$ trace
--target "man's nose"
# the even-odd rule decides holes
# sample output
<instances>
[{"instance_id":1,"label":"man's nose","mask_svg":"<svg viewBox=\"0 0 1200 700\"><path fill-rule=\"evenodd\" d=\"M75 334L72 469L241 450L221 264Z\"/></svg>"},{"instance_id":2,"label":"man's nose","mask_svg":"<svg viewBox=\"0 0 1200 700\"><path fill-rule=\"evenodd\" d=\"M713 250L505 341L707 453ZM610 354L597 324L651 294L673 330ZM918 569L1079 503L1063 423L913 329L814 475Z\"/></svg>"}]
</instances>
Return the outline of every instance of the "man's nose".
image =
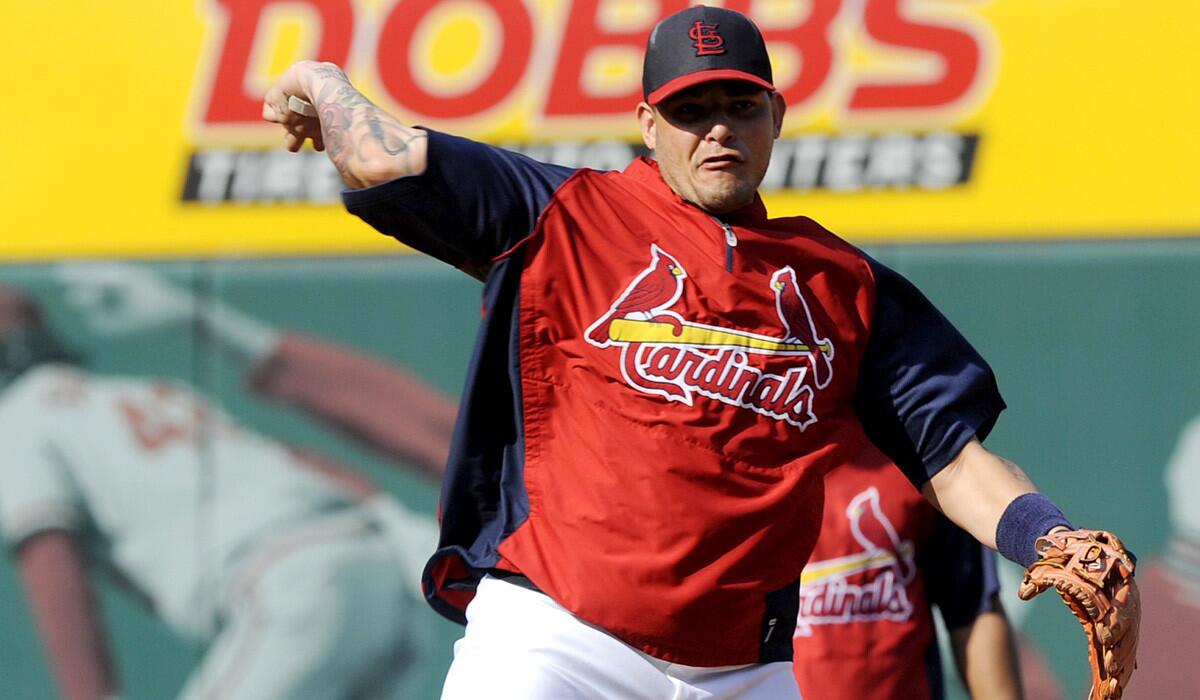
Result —
<instances>
[{"instance_id":1,"label":"man's nose","mask_svg":"<svg viewBox=\"0 0 1200 700\"><path fill-rule=\"evenodd\" d=\"M706 140L714 141L720 145L727 145L733 140L735 135L733 131L724 120L718 119L710 127L706 135Z\"/></svg>"}]
</instances>

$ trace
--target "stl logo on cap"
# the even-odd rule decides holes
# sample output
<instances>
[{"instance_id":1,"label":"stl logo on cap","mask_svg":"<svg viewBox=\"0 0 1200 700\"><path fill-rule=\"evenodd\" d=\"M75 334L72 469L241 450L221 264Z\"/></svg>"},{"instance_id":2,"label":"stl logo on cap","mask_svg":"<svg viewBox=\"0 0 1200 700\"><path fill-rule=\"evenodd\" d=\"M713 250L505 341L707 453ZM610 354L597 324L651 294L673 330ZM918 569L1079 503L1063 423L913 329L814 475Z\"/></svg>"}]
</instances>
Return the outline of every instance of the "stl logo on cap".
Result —
<instances>
[{"instance_id":1,"label":"stl logo on cap","mask_svg":"<svg viewBox=\"0 0 1200 700\"><path fill-rule=\"evenodd\" d=\"M689 30L689 35L696 49L696 56L724 54L726 50L724 46L724 39L717 31L717 25L706 23L698 19Z\"/></svg>"}]
</instances>

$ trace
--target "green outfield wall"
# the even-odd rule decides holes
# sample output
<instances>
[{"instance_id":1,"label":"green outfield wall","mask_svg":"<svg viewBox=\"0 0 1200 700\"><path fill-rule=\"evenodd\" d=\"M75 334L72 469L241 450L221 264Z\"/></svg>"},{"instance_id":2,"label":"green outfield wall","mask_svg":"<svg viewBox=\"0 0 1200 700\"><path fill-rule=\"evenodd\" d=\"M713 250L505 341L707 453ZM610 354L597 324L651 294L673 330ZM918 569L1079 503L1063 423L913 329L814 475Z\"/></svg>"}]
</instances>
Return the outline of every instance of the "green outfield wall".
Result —
<instances>
[{"instance_id":1,"label":"green outfield wall","mask_svg":"<svg viewBox=\"0 0 1200 700\"><path fill-rule=\"evenodd\" d=\"M1200 238L1166 240L874 246L869 252L914 280L992 363L1009 406L986 444L1025 467L1037 482L1078 524L1119 531L1144 562L1158 561L1174 529L1163 474L1181 430L1200 410ZM480 313L480 284L456 271L412 255L320 259L136 262L202 301L212 298L281 330L334 341L406 368L452 398L460 391ZM189 323L103 335L92 328L55 264L0 265L0 285L25 291L42 307L46 320L83 354L94 372L182 380L213 397L238 421L265 434L324 453L368 476L413 510L433 516L437 488L399 459L387 459L345 434L327 428L300 410L265 401L246 387L247 368L211 346ZM172 698L204 652L198 644L182 641L114 584L99 584L103 613L128 700ZM6 558L0 564L0 697L24 700L55 697L12 561ZM1013 613L1023 631L1057 671L1069 697L1081 697L1088 681L1078 624L1049 596ZM422 610L411 620L423 647L412 663L416 698L436 698L458 628ZM1195 662L1195 650L1180 649L1180 663ZM1200 520L1200 503L1194 503L1181 506ZM1200 464L1190 477L1200 479Z\"/></svg>"}]
</instances>

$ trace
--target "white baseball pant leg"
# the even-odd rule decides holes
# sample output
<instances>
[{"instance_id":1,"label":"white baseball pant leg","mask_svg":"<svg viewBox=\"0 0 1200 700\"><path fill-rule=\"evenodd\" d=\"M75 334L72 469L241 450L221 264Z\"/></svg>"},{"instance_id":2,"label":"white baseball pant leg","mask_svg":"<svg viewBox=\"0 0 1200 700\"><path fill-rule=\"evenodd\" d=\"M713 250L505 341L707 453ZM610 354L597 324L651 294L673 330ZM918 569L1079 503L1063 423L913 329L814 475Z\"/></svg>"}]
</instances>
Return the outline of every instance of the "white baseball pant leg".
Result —
<instances>
[{"instance_id":1,"label":"white baseball pant leg","mask_svg":"<svg viewBox=\"0 0 1200 700\"><path fill-rule=\"evenodd\" d=\"M442 700L477 700L484 697L499 700L801 700L789 662L710 668L674 664L649 656L601 630L578 619L546 595L491 577L485 577L466 612L468 621L464 637L455 643L453 661L442 692Z\"/></svg>"},{"instance_id":2,"label":"white baseball pant leg","mask_svg":"<svg viewBox=\"0 0 1200 700\"><path fill-rule=\"evenodd\" d=\"M331 700L363 696L385 677L400 682L395 665L405 663L406 627L411 624L415 603L400 580L404 573L393 547L356 512L345 517L330 517L299 527L261 548L235 579L226 607L228 618L180 695L180 700Z\"/></svg>"}]
</instances>

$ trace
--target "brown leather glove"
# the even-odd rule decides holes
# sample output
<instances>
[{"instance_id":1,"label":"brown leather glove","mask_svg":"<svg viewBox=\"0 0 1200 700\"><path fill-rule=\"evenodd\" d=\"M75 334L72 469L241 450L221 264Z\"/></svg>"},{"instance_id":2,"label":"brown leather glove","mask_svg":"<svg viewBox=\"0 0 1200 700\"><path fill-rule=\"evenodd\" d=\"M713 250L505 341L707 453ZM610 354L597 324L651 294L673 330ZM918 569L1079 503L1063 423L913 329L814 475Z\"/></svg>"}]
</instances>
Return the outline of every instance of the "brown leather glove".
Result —
<instances>
[{"instance_id":1,"label":"brown leather glove","mask_svg":"<svg viewBox=\"0 0 1200 700\"><path fill-rule=\"evenodd\" d=\"M1049 588L1054 587L1082 624L1089 643L1089 661L1092 673L1091 700L1116 700L1121 697L1135 668L1140 619L1140 597L1133 577L1135 562L1117 537L1105 531L1075 530L1052 533L1037 539L1035 546L1040 558L1027 569L1018 593L1026 601Z\"/></svg>"}]
</instances>

